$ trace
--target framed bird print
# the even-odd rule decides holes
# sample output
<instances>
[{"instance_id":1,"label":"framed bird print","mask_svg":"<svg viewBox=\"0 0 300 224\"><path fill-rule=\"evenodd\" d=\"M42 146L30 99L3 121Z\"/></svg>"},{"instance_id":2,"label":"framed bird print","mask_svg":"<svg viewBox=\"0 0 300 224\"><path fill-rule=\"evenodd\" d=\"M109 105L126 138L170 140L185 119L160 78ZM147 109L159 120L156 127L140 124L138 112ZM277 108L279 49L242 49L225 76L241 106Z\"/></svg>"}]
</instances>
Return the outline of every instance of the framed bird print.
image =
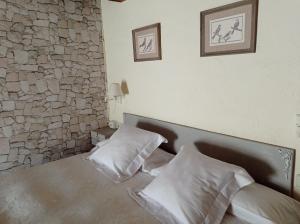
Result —
<instances>
[{"instance_id":1,"label":"framed bird print","mask_svg":"<svg viewBox=\"0 0 300 224\"><path fill-rule=\"evenodd\" d=\"M209 56L231 54L252 53L256 52L258 6L258 0L245 0L239 2L201 12L201 56Z\"/></svg>"},{"instance_id":2,"label":"framed bird print","mask_svg":"<svg viewBox=\"0 0 300 224\"><path fill-rule=\"evenodd\" d=\"M150 25L145 27L139 28L132 31L133 40L134 60L135 62L146 61L161 60L162 58L161 41L161 29L160 22L156 24Z\"/></svg>"}]
</instances>

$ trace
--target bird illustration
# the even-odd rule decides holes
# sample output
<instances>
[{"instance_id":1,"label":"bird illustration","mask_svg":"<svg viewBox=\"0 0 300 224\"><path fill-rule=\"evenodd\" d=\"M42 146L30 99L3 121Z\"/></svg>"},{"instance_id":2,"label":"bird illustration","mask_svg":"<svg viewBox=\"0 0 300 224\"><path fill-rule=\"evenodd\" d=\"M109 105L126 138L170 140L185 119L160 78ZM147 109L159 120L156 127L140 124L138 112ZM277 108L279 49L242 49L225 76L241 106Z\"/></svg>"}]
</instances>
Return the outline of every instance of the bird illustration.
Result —
<instances>
[{"instance_id":1,"label":"bird illustration","mask_svg":"<svg viewBox=\"0 0 300 224\"><path fill-rule=\"evenodd\" d=\"M153 40L151 39L148 44L145 50L146 51L151 51L152 49L152 44Z\"/></svg>"},{"instance_id":2,"label":"bird illustration","mask_svg":"<svg viewBox=\"0 0 300 224\"><path fill-rule=\"evenodd\" d=\"M226 43L231 37L232 33L232 32L230 31L226 33L223 38Z\"/></svg>"},{"instance_id":3,"label":"bird illustration","mask_svg":"<svg viewBox=\"0 0 300 224\"><path fill-rule=\"evenodd\" d=\"M231 27L232 31L231 34L234 34L235 31L239 31L242 32L242 29L239 29L240 22L238 18L235 22L233 27Z\"/></svg>"},{"instance_id":4,"label":"bird illustration","mask_svg":"<svg viewBox=\"0 0 300 224\"><path fill-rule=\"evenodd\" d=\"M138 46L140 47L138 48L146 47L146 38L144 38L144 40L142 44Z\"/></svg>"},{"instance_id":5,"label":"bird illustration","mask_svg":"<svg viewBox=\"0 0 300 224\"><path fill-rule=\"evenodd\" d=\"M217 36L219 37L218 42L219 43L221 43L222 39L222 35Z\"/></svg>"},{"instance_id":6,"label":"bird illustration","mask_svg":"<svg viewBox=\"0 0 300 224\"><path fill-rule=\"evenodd\" d=\"M221 27L220 23L217 28L213 34L212 39L214 40L216 36L219 36L220 38L220 33L222 25Z\"/></svg>"}]
</instances>

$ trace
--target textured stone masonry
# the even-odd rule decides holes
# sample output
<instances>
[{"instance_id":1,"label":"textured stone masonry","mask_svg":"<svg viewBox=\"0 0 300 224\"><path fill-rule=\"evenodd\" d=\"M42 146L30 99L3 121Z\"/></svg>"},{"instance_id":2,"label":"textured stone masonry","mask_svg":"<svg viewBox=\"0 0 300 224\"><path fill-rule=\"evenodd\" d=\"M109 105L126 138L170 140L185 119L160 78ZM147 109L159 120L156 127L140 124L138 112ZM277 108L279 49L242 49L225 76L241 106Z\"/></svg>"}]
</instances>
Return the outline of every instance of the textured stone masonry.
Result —
<instances>
[{"instance_id":1,"label":"textured stone masonry","mask_svg":"<svg viewBox=\"0 0 300 224\"><path fill-rule=\"evenodd\" d=\"M107 123L107 109L104 100L106 89L106 79L103 48L101 11L95 0L0 0L0 171L9 170L16 168L32 166L55 160L86 151L90 149L90 130L99 128Z\"/></svg>"}]
</instances>

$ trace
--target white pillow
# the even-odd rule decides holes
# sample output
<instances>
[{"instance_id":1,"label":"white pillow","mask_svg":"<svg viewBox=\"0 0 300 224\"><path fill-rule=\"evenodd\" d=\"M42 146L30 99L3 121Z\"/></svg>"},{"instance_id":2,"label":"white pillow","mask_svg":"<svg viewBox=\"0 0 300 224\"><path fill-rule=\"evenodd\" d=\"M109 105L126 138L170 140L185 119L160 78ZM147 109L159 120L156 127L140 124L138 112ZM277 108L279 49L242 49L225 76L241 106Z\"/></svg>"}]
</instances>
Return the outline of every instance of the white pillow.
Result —
<instances>
[{"instance_id":1,"label":"white pillow","mask_svg":"<svg viewBox=\"0 0 300 224\"><path fill-rule=\"evenodd\" d=\"M232 201L228 212L239 218L243 219L248 222L252 224L282 224L293 224L300 223L300 203L293 199L287 196L269 188L259 184L255 183L244 188L236 194Z\"/></svg>"},{"instance_id":2,"label":"white pillow","mask_svg":"<svg viewBox=\"0 0 300 224\"><path fill-rule=\"evenodd\" d=\"M241 187L251 184L253 180L245 170L239 167L219 161L204 155L192 148L188 147L183 147L179 153L175 157L163 170L160 175L141 191L130 190L130 194L138 203L152 214L163 223L175 223L194 224L198 223L215 224L220 223L229 205L232 198Z\"/></svg>"},{"instance_id":3,"label":"white pillow","mask_svg":"<svg viewBox=\"0 0 300 224\"><path fill-rule=\"evenodd\" d=\"M116 183L122 182L134 175L138 170L144 162L160 144L167 141L164 137L158 134L133 127L125 125L122 125L110 138L108 141L92 154L89 159L96 163L98 169L100 170L109 177Z\"/></svg>"},{"instance_id":4,"label":"white pillow","mask_svg":"<svg viewBox=\"0 0 300 224\"><path fill-rule=\"evenodd\" d=\"M107 140L104 140L100 142L98 142L95 146L90 152L90 154L94 152L103 146L107 143L109 139L105 139Z\"/></svg>"},{"instance_id":5,"label":"white pillow","mask_svg":"<svg viewBox=\"0 0 300 224\"><path fill-rule=\"evenodd\" d=\"M155 177L159 175L161 171L162 167L169 163L174 157L176 155L174 155L163 150L159 148L158 148L147 158L142 166L142 172L144 172L150 174L150 175Z\"/></svg>"}]
</instances>

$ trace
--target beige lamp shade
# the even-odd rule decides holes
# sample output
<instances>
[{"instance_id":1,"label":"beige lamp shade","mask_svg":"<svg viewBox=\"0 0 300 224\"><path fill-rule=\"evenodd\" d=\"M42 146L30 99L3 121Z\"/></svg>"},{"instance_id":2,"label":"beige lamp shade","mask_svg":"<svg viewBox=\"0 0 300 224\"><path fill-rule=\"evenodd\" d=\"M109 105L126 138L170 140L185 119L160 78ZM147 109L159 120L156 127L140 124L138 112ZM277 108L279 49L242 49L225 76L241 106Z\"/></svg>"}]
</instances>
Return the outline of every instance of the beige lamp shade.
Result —
<instances>
[{"instance_id":1,"label":"beige lamp shade","mask_svg":"<svg viewBox=\"0 0 300 224\"><path fill-rule=\"evenodd\" d=\"M109 94L110 96L114 97L118 97L123 95L120 84L118 83L113 83L110 85Z\"/></svg>"}]
</instances>

